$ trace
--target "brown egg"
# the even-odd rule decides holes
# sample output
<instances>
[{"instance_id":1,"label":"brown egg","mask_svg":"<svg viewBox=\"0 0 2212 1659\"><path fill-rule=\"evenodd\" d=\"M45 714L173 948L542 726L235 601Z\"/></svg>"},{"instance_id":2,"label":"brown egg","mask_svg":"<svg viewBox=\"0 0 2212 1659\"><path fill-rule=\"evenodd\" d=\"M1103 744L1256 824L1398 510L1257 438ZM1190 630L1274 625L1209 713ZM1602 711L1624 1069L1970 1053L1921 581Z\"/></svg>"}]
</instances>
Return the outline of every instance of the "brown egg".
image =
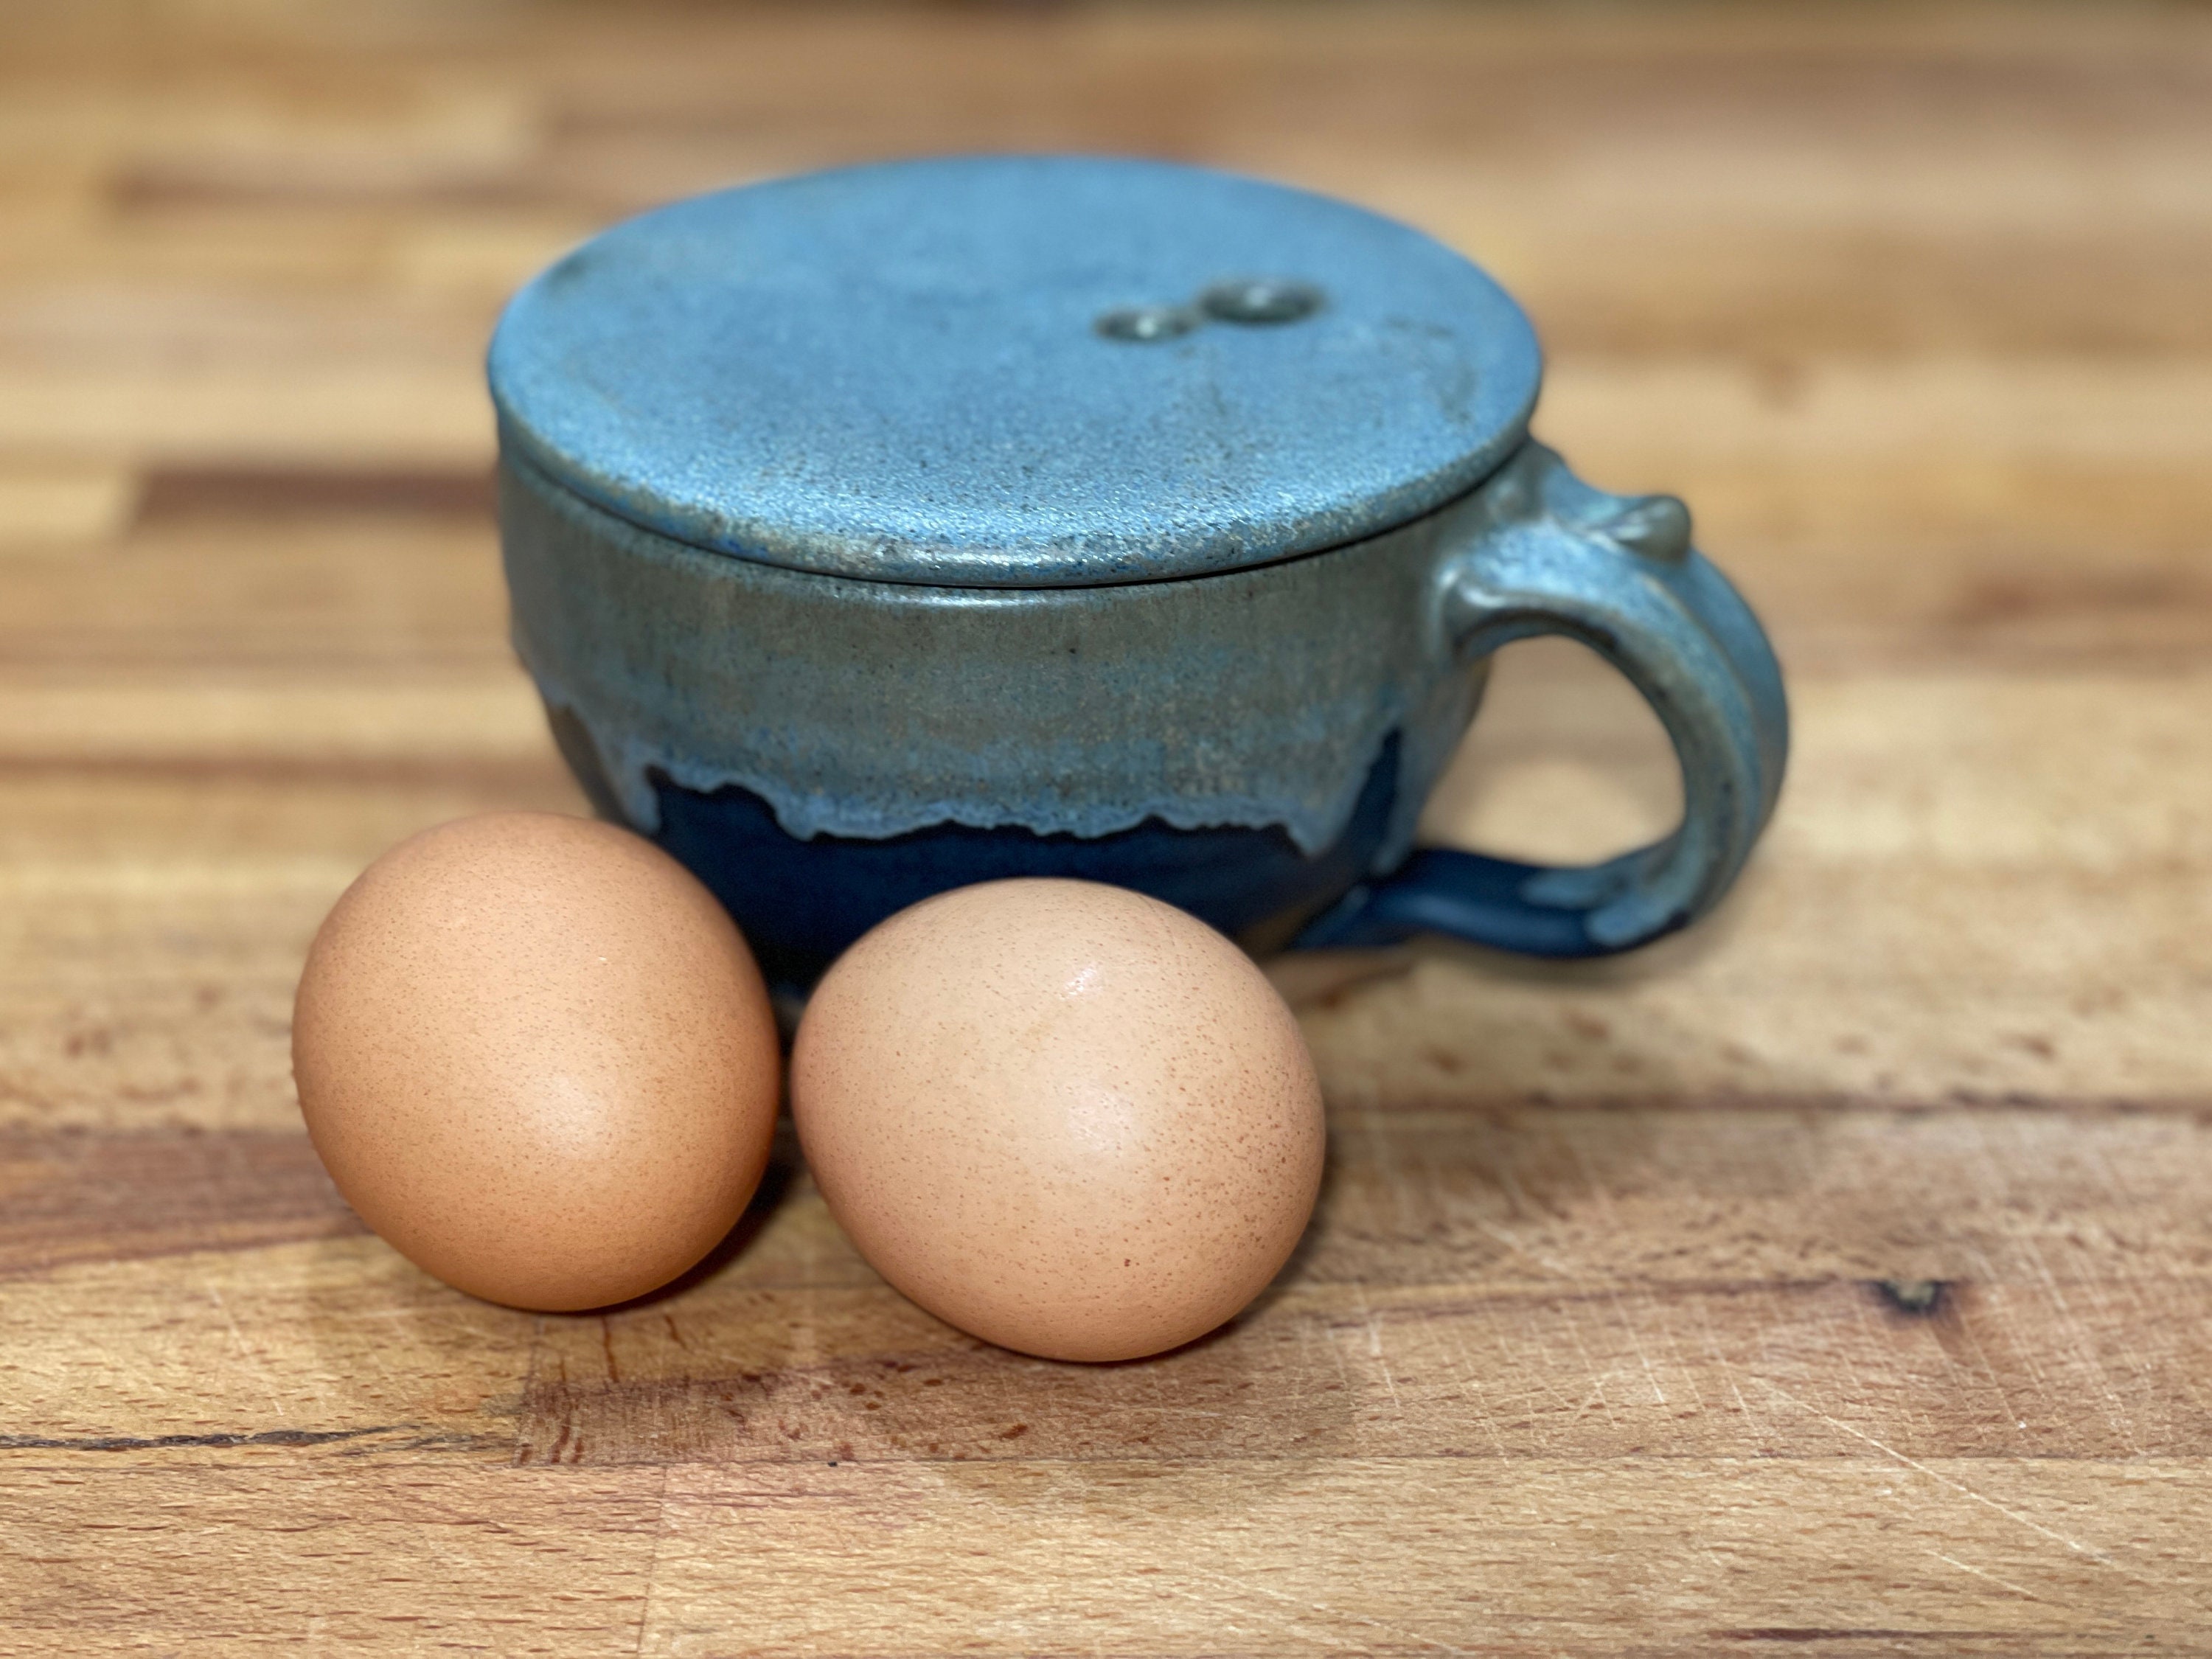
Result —
<instances>
[{"instance_id":1,"label":"brown egg","mask_svg":"<svg viewBox=\"0 0 2212 1659\"><path fill-rule=\"evenodd\" d=\"M1197 1338L1237 1314L1274 1277L1300 1237L1316 1196L1325 1147L1318 1080L1292 1015L1258 969L1226 939L1173 907L1121 889L1071 880L1017 879L972 886L918 903L871 931L830 969L805 1011L793 1056L793 1110L806 1157L831 1212L869 1262L905 1295L947 1322L1002 1346L1057 1359L1105 1361L1152 1354Z\"/></svg>"},{"instance_id":2,"label":"brown egg","mask_svg":"<svg viewBox=\"0 0 2212 1659\"><path fill-rule=\"evenodd\" d=\"M733 1225L759 1181L769 1149L779 1094L779 1041L761 975L743 939L708 890L676 861L639 836L601 823L546 813L503 813L456 821L417 835L384 854L343 894L313 941L297 993L293 1036L294 1073L313 1142L342 1193L368 1224L413 1262L458 1288L495 1302L544 1310L598 1307L653 1290L696 1262Z\"/></svg>"}]
</instances>

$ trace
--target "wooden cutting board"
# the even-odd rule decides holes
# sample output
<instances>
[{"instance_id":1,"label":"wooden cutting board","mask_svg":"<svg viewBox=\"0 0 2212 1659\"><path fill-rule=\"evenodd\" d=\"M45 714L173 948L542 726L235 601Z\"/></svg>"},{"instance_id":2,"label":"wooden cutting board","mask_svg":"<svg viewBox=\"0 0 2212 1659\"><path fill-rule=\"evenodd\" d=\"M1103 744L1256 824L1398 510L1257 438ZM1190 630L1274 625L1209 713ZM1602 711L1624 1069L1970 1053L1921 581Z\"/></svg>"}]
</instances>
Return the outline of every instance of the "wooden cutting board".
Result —
<instances>
[{"instance_id":1,"label":"wooden cutting board","mask_svg":"<svg viewBox=\"0 0 2212 1659\"><path fill-rule=\"evenodd\" d=\"M0 26L0 1652L469 1650L586 1654L2134 1654L2212 1647L2212 21L2200 9L939 7L893 10L398 4L8 8ZM575 238L670 195L787 169L892 153L998 147L1128 149L1242 167L1366 201L1465 247L1526 299L1552 353L1540 428L1602 485L1677 490L1771 624L1793 678L1797 751L1780 817L1744 886L1709 926L1625 962L1540 967L1448 945L1278 964L1328 1081L1334 1167L1313 1234L1276 1290L1224 1333L1155 1363L1066 1368L981 1347L890 1293L841 1240L787 1146L740 1235L670 1293L603 1317L530 1317L450 1293L367 1235L326 1184L299 1128L286 1059L290 986L319 915L364 861L420 825L486 807L580 807L503 641L478 352L503 295ZM1429 825L1435 837L1531 854L1596 855L1664 826L1674 784L1650 718L1573 647L1517 647Z\"/></svg>"}]
</instances>

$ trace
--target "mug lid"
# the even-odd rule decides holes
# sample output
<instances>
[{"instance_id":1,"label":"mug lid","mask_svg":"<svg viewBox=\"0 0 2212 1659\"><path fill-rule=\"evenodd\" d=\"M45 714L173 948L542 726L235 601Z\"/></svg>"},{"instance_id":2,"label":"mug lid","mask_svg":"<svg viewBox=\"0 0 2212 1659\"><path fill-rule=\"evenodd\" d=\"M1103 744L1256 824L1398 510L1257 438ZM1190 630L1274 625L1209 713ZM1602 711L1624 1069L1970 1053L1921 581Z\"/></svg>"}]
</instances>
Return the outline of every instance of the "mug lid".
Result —
<instances>
[{"instance_id":1,"label":"mug lid","mask_svg":"<svg viewBox=\"0 0 2212 1659\"><path fill-rule=\"evenodd\" d=\"M1208 170L1118 158L990 156L906 161L817 173L703 196L645 214L598 235L537 276L506 307L488 365L505 451L630 522L701 547L794 568L869 579L969 587L1097 585L1203 574L1316 550L1392 529L1474 486L1523 439L1540 376L1537 343L1520 308L1476 265L1419 232L1332 198Z\"/></svg>"}]
</instances>

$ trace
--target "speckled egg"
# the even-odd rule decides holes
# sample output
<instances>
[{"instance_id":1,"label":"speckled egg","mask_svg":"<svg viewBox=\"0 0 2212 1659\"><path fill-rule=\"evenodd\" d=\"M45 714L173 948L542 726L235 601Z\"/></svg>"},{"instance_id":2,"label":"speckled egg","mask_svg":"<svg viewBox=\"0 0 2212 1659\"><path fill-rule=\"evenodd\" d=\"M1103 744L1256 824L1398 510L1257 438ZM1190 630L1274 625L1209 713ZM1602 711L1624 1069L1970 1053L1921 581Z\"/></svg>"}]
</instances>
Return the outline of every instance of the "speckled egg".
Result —
<instances>
[{"instance_id":1,"label":"speckled egg","mask_svg":"<svg viewBox=\"0 0 2212 1659\"><path fill-rule=\"evenodd\" d=\"M779 1096L779 1041L762 977L743 939L708 890L676 861L639 836L601 823L549 813L500 813L457 821L419 834L380 857L341 897L313 941L296 995L292 1054L301 1102L315 1147L346 1200L381 1237L427 1272L483 1298L537 1310L599 1307L653 1290L698 1261L732 1226L757 1186L767 1160Z\"/></svg>"},{"instance_id":2,"label":"speckled egg","mask_svg":"<svg viewBox=\"0 0 2212 1659\"><path fill-rule=\"evenodd\" d=\"M866 1258L897 1289L940 1318L997 1344L1052 1358L1105 1362L1155 1353L1198 1338L1237 1314L1276 1275L1300 1237L1316 1197L1326 1144L1319 1084L1293 1016L1259 970L1225 938L1181 911L1138 893L1076 880L1017 879L976 885L929 899L886 921L854 945L824 978L804 1014L793 1057L792 1108L809 1164L833 1214Z\"/></svg>"}]
</instances>

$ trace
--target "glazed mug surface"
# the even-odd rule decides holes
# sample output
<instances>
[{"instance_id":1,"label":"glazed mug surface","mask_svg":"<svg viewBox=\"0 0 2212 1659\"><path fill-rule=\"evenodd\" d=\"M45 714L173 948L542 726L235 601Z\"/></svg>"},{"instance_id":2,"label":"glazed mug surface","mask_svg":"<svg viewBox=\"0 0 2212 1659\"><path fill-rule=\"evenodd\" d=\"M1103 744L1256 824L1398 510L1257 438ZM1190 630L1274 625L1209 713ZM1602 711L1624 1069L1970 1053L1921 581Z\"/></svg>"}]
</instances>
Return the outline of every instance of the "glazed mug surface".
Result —
<instances>
[{"instance_id":1,"label":"glazed mug surface","mask_svg":"<svg viewBox=\"0 0 2212 1659\"><path fill-rule=\"evenodd\" d=\"M1728 890L1774 806L1787 744L1780 673L1755 618L1690 540L1680 502L1593 490L1527 433L1540 368L1526 319L1477 267L1416 232L1324 198L1194 168L1102 159L997 157L902 163L811 175L693 199L615 228L550 267L509 305L489 358L501 434L501 516L517 649L539 686L563 752L599 811L656 837L722 898L775 978L802 988L872 923L933 891L1004 875L1063 873L1136 887L1180 905L1255 947L1382 944L1427 928L1537 956L1624 951L1693 921ZM1685 819L1660 843L1593 866L1552 869L1413 845L1419 810L1474 714L1492 651L1513 638L1565 633L1613 660L1651 702L1681 758Z\"/></svg>"}]
</instances>

